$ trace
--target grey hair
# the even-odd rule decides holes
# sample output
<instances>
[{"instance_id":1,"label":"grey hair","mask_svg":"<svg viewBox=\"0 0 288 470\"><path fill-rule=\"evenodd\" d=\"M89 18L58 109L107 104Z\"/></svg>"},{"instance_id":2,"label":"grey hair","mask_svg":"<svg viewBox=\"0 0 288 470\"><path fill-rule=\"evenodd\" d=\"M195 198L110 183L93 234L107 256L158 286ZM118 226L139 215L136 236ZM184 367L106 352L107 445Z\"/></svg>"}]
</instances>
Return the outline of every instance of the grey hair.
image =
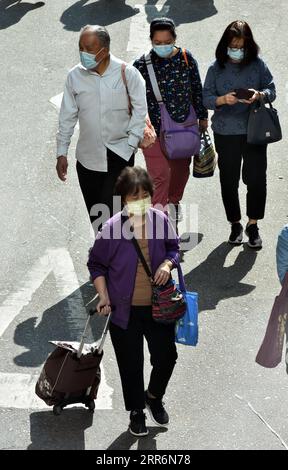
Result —
<instances>
[{"instance_id":1,"label":"grey hair","mask_svg":"<svg viewBox=\"0 0 288 470\"><path fill-rule=\"evenodd\" d=\"M105 27L97 25L86 25L81 29L80 34L80 39L82 35L82 34L88 31L96 35L99 40L101 47L109 49L110 47L110 36L108 31Z\"/></svg>"}]
</instances>

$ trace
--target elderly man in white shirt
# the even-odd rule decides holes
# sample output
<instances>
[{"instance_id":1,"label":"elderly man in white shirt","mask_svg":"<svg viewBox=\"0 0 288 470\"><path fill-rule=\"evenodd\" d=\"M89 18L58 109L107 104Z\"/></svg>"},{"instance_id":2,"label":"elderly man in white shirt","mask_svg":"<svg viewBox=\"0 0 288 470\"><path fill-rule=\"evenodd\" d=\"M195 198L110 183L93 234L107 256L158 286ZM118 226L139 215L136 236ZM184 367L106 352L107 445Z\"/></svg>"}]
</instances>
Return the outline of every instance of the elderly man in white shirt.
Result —
<instances>
[{"instance_id":1,"label":"elderly man in white shirt","mask_svg":"<svg viewBox=\"0 0 288 470\"><path fill-rule=\"evenodd\" d=\"M66 181L68 165L67 154L74 128L79 119L80 134L76 150L76 166L80 185L89 215L95 231L99 229L99 204L104 204L110 210L102 210L101 217L101 223L113 215L113 203L114 185L121 171L127 166L133 166L135 153L143 137L147 110L145 84L144 80L138 70L131 65L127 65L125 72L132 108L129 113L128 98L121 74L122 61L110 53L110 36L105 27L87 25L81 31L79 45L81 62L70 71L67 78L59 118L59 129L57 135L57 162L56 169L59 177L62 181ZM114 211L120 210L119 205Z\"/></svg>"}]
</instances>

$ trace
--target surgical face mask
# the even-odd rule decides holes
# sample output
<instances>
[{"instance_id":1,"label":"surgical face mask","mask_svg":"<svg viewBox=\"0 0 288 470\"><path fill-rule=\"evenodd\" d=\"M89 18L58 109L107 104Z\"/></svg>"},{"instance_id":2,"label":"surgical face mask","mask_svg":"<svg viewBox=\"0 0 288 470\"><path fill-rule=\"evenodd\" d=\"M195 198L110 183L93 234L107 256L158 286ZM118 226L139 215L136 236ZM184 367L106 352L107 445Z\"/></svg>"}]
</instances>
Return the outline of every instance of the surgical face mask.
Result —
<instances>
[{"instance_id":1,"label":"surgical face mask","mask_svg":"<svg viewBox=\"0 0 288 470\"><path fill-rule=\"evenodd\" d=\"M174 48L174 44L170 44L166 45L153 45L153 49L156 54L160 57L162 58L166 58L172 54Z\"/></svg>"},{"instance_id":2,"label":"surgical face mask","mask_svg":"<svg viewBox=\"0 0 288 470\"><path fill-rule=\"evenodd\" d=\"M103 47L96 55L85 52L80 51L80 59L83 66L88 70L96 68L101 62L103 60L102 58L99 62L95 60L97 56L103 49Z\"/></svg>"},{"instance_id":3,"label":"surgical face mask","mask_svg":"<svg viewBox=\"0 0 288 470\"><path fill-rule=\"evenodd\" d=\"M143 199L132 201L127 202L126 205L127 209L130 215L131 214L141 216L145 215L145 214L151 206L152 204L150 195L149 197Z\"/></svg>"},{"instance_id":4,"label":"surgical face mask","mask_svg":"<svg viewBox=\"0 0 288 470\"><path fill-rule=\"evenodd\" d=\"M227 53L229 57L233 60L242 61L244 57L244 49L242 48L240 49L236 48L232 48L228 47L227 49Z\"/></svg>"}]
</instances>

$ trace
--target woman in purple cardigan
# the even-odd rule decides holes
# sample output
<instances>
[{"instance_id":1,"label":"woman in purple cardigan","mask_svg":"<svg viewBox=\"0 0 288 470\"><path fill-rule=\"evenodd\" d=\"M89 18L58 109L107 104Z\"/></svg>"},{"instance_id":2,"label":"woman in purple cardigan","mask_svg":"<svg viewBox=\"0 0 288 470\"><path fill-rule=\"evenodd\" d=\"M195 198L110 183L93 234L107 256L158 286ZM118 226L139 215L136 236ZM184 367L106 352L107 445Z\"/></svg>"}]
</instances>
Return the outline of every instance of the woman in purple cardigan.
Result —
<instances>
[{"instance_id":1,"label":"woman in purple cardigan","mask_svg":"<svg viewBox=\"0 0 288 470\"><path fill-rule=\"evenodd\" d=\"M156 323L152 317L151 299L152 295L151 281L148 277L139 259L135 248L131 240L131 226L152 273L155 284L164 286L170 277L171 271L179 263L179 249L178 238L164 213L151 207L151 198L153 194L152 182L145 170L139 167L128 167L123 170L116 184L116 193L121 197L124 209L106 222L96 238L88 263L89 270L100 299L97 308L99 315L108 315L113 305L110 327L111 340L114 348L120 373L126 410L130 412L129 432L137 436L146 436L148 432L145 422L146 417L143 411L146 407L156 425L167 427L170 418L163 406L162 400L177 359L177 353L175 343L175 326ZM144 364L143 341L145 336L151 357L152 370L148 387L145 392L143 373Z\"/></svg>"}]
</instances>

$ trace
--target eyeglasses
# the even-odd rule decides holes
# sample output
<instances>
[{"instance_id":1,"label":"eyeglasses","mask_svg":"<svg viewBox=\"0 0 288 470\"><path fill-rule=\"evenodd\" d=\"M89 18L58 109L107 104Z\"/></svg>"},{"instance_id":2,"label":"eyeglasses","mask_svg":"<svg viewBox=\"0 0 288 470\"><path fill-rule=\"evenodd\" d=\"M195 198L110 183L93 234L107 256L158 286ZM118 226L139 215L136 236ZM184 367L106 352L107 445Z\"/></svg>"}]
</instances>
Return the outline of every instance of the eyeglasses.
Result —
<instances>
[{"instance_id":1,"label":"eyeglasses","mask_svg":"<svg viewBox=\"0 0 288 470\"><path fill-rule=\"evenodd\" d=\"M244 51L244 47L236 47L228 46L231 50L236 51L240 50L243 51Z\"/></svg>"}]
</instances>

